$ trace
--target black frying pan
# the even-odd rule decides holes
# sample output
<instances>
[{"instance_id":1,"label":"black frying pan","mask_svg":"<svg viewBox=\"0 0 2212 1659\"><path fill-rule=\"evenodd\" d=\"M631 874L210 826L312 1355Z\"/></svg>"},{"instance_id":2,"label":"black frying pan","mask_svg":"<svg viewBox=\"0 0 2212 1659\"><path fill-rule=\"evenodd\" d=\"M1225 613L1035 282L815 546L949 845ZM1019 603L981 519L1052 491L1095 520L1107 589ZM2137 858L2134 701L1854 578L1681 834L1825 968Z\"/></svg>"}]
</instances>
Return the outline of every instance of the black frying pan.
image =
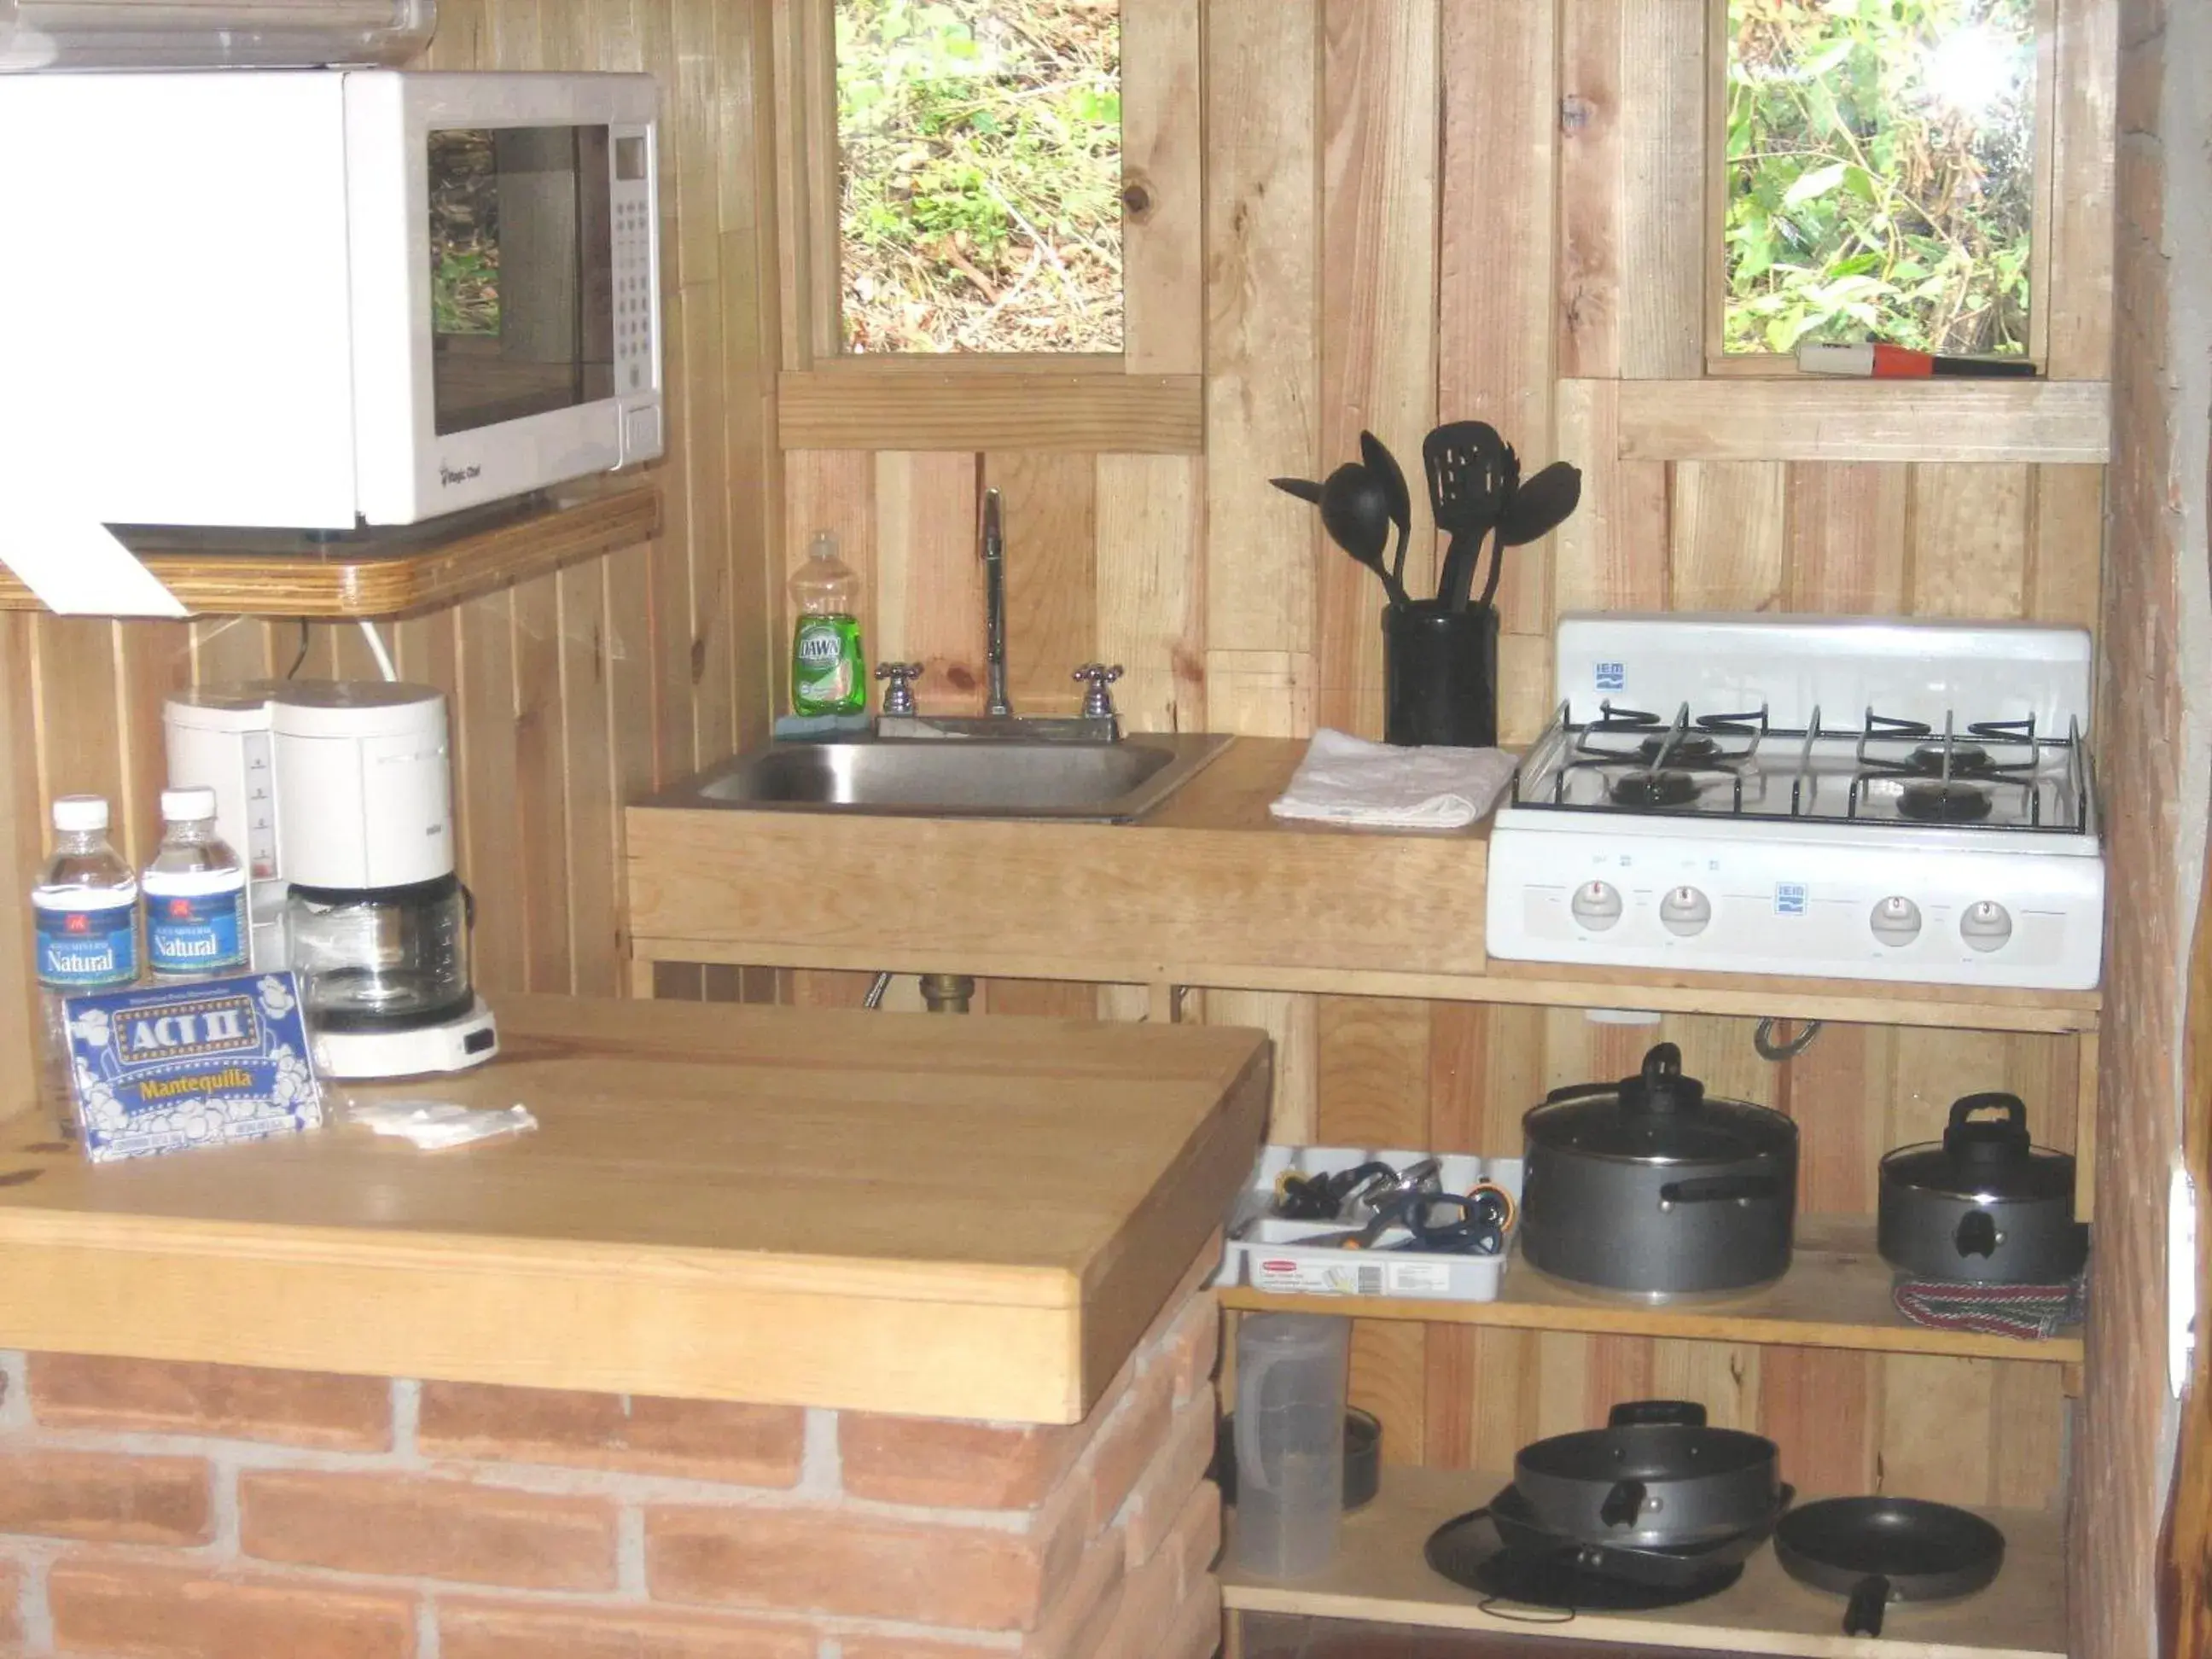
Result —
<instances>
[{"instance_id":1,"label":"black frying pan","mask_svg":"<svg viewBox=\"0 0 2212 1659\"><path fill-rule=\"evenodd\" d=\"M1843 1626L1845 1635L1880 1636L1887 1602L1948 1600L1984 1589L1999 1573L2004 1553L2004 1534L1990 1522L1960 1508L1913 1498L1868 1496L1822 1500L1790 1511L1783 1517L1774 1534L1776 1554L1789 1574L1801 1582L1849 1598Z\"/></svg>"},{"instance_id":2,"label":"black frying pan","mask_svg":"<svg viewBox=\"0 0 2212 1659\"><path fill-rule=\"evenodd\" d=\"M1501 1542L1510 1550L1534 1561L1566 1561L1583 1571L1655 1588L1686 1589L1712 1581L1717 1572L1745 1562L1770 1536L1777 1518L1790 1502L1793 1489L1784 1485L1775 1510L1741 1534L1712 1542L1669 1547L1641 1547L1615 1544L1592 1545L1556 1534L1543 1528L1517 1490L1509 1484L1491 1500L1488 1514Z\"/></svg>"}]
</instances>

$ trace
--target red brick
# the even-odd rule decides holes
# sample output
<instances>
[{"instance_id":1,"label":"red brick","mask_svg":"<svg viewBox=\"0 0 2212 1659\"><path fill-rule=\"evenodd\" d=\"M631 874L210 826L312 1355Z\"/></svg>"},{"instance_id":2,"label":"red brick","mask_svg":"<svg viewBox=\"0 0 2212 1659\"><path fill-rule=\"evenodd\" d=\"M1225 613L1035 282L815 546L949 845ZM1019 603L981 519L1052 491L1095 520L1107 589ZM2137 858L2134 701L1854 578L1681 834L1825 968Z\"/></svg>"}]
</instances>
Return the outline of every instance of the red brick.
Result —
<instances>
[{"instance_id":1,"label":"red brick","mask_svg":"<svg viewBox=\"0 0 2212 1659\"><path fill-rule=\"evenodd\" d=\"M1154 1650L1158 1659L1212 1659L1223 1643L1223 1612L1218 1583L1210 1577L1193 1590L1187 1591L1180 1609L1171 1617L1166 1638Z\"/></svg>"},{"instance_id":2,"label":"red brick","mask_svg":"<svg viewBox=\"0 0 2212 1659\"><path fill-rule=\"evenodd\" d=\"M0 1454L0 1533L29 1533L108 1542L195 1544L210 1537L209 1467L204 1459L64 1451L27 1451Z\"/></svg>"},{"instance_id":3,"label":"red brick","mask_svg":"<svg viewBox=\"0 0 2212 1659\"><path fill-rule=\"evenodd\" d=\"M1146 1563L1169 1537L1194 1488L1204 1479L1215 1448L1216 1413L1210 1395L1192 1400L1177 1414L1165 1444L1132 1495L1122 1515L1133 1564Z\"/></svg>"},{"instance_id":4,"label":"red brick","mask_svg":"<svg viewBox=\"0 0 2212 1659\"><path fill-rule=\"evenodd\" d=\"M818 1643L813 1629L798 1625L692 1614L677 1614L642 1608L544 1607L441 1599L438 1611L441 1659L813 1659Z\"/></svg>"},{"instance_id":5,"label":"red brick","mask_svg":"<svg viewBox=\"0 0 2212 1659\"><path fill-rule=\"evenodd\" d=\"M1117 1534L1110 1532L1089 1542L1073 1578L1045 1617L1023 1644L1024 1659L1083 1659L1097 1648L1118 1612L1126 1582L1127 1544Z\"/></svg>"},{"instance_id":6,"label":"red brick","mask_svg":"<svg viewBox=\"0 0 2212 1659\"><path fill-rule=\"evenodd\" d=\"M1036 1624L1075 1565L1076 1555L1053 1536L865 1518L833 1510L668 1507L649 1510L646 1518L647 1577L654 1597L678 1601L908 1620L980 1631L1024 1630Z\"/></svg>"},{"instance_id":7,"label":"red brick","mask_svg":"<svg viewBox=\"0 0 2212 1659\"><path fill-rule=\"evenodd\" d=\"M1116 1613L1095 1650L1094 1659L1158 1659L1164 1651L1162 1636L1178 1611L1182 1600L1177 1560L1170 1554L1163 1554L1129 1572Z\"/></svg>"},{"instance_id":8,"label":"red brick","mask_svg":"<svg viewBox=\"0 0 2212 1659\"><path fill-rule=\"evenodd\" d=\"M391 1445L391 1383L384 1379L223 1365L42 1353L28 1357L28 1391L33 1415L40 1424L58 1428L204 1434L333 1449L382 1451Z\"/></svg>"},{"instance_id":9,"label":"red brick","mask_svg":"<svg viewBox=\"0 0 2212 1659\"><path fill-rule=\"evenodd\" d=\"M1193 1297L1164 1336L1157 1364L1170 1370L1174 1377L1174 1398L1178 1405L1212 1382L1219 1352L1220 1310L1218 1296L1210 1291Z\"/></svg>"},{"instance_id":10,"label":"red brick","mask_svg":"<svg viewBox=\"0 0 2212 1659\"><path fill-rule=\"evenodd\" d=\"M418 1444L429 1455L629 1470L786 1489L797 1481L803 1457L805 1413L799 1407L444 1382L423 1383L418 1419Z\"/></svg>"},{"instance_id":11,"label":"red brick","mask_svg":"<svg viewBox=\"0 0 2212 1659\"><path fill-rule=\"evenodd\" d=\"M1176 1520L1161 1551L1178 1562L1178 1585L1186 1596L1211 1573L1223 1543L1222 1510L1219 1490L1211 1480L1202 1480L1193 1491Z\"/></svg>"},{"instance_id":12,"label":"red brick","mask_svg":"<svg viewBox=\"0 0 2212 1659\"><path fill-rule=\"evenodd\" d=\"M1091 1437L1092 1419L1074 1425L1007 1425L847 1413L839 1419L839 1440L843 1489L853 1496L886 1502L951 1508L1033 1509L1054 1489Z\"/></svg>"},{"instance_id":13,"label":"red brick","mask_svg":"<svg viewBox=\"0 0 2212 1659\"><path fill-rule=\"evenodd\" d=\"M130 1655L137 1659L414 1659L415 1600L409 1595L315 1584L260 1575L214 1575L139 1555L64 1558L50 1570L47 1593L59 1652Z\"/></svg>"},{"instance_id":14,"label":"red brick","mask_svg":"<svg viewBox=\"0 0 2212 1659\"><path fill-rule=\"evenodd\" d=\"M404 1575L527 1588L605 1591L615 1583L616 1512L612 1503L595 1498L543 1496L458 1480L400 1475L261 1471L245 1474L240 1480L241 1549L264 1559L367 1573Z\"/></svg>"},{"instance_id":15,"label":"red brick","mask_svg":"<svg viewBox=\"0 0 2212 1659\"><path fill-rule=\"evenodd\" d=\"M1174 1393L1176 1376L1172 1368L1152 1368L1143 1376L1100 1433L1085 1462L1093 1485L1090 1525L1094 1532L1114 1518L1158 1454L1175 1418Z\"/></svg>"},{"instance_id":16,"label":"red brick","mask_svg":"<svg viewBox=\"0 0 2212 1659\"><path fill-rule=\"evenodd\" d=\"M1126 1549L1117 1534L1092 1541L1076 1572L1042 1621L1013 1647L947 1638L923 1640L903 1632L894 1636L839 1632L842 1659L1086 1659L1097 1647L1118 1609L1123 1585Z\"/></svg>"}]
</instances>

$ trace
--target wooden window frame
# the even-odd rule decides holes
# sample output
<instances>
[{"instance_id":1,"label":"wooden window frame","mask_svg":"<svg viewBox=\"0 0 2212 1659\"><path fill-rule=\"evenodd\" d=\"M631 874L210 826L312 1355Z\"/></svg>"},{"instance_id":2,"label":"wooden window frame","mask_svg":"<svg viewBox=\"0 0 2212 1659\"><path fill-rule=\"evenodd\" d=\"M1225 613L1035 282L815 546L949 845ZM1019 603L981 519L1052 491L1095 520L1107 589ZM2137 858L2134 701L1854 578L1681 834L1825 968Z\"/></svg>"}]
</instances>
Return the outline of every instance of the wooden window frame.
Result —
<instances>
[{"instance_id":1,"label":"wooden window frame","mask_svg":"<svg viewBox=\"0 0 2212 1659\"><path fill-rule=\"evenodd\" d=\"M1196 453L1203 448L1203 270L1200 234L1199 18L1188 0L1122 0L1125 343L1121 354L851 354L843 349L834 0L793 0L776 9L777 167L782 364L778 384L778 434L783 449L1063 450L1094 453Z\"/></svg>"},{"instance_id":2,"label":"wooden window frame","mask_svg":"<svg viewBox=\"0 0 2212 1659\"><path fill-rule=\"evenodd\" d=\"M1709 376L1752 378L1795 377L1800 373L1792 356L1768 352L1730 354L1723 349L1728 291L1728 260L1725 234L1729 185L1727 145L1727 76L1730 37L1728 23L1729 0L1708 0L1707 191L1705 218L1705 372ZM2037 0L2034 155L2031 203L2030 304L2026 356L2049 374L2051 288L2057 268L2052 245L2052 193L2057 185L2060 10L2062 0ZM2071 11L2083 12L2110 0L2064 0Z\"/></svg>"}]
</instances>

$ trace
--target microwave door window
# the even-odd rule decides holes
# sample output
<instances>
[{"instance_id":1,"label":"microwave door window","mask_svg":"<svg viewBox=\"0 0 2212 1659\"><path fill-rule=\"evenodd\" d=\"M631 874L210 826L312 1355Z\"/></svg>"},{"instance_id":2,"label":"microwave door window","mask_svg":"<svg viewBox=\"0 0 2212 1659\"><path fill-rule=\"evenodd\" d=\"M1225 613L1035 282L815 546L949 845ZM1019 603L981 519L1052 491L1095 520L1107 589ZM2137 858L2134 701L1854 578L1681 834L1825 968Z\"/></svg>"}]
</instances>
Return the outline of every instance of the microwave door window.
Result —
<instances>
[{"instance_id":1,"label":"microwave door window","mask_svg":"<svg viewBox=\"0 0 2212 1659\"><path fill-rule=\"evenodd\" d=\"M441 434L472 430L612 396L613 313L608 131L603 126L434 131L428 147L434 429Z\"/></svg>"}]
</instances>

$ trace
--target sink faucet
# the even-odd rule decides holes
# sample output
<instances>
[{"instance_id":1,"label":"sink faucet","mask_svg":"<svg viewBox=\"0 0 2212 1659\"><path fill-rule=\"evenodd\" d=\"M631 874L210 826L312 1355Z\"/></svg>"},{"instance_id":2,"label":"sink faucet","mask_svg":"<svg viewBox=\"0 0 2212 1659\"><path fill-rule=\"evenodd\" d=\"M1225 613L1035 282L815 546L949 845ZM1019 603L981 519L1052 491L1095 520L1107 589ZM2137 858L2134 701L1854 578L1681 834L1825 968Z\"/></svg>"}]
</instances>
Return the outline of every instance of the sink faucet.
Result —
<instances>
[{"instance_id":1,"label":"sink faucet","mask_svg":"<svg viewBox=\"0 0 2212 1659\"><path fill-rule=\"evenodd\" d=\"M884 662L878 666L876 678L887 683L876 728L878 737L995 738L1048 742L1115 743L1121 740L1121 727L1109 689L1123 674L1121 665L1087 662L1076 669L1071 678L1086 686L1080 716L1015 717L1008 692L1003 512L1000 491L989 488L983 496L981 556L985 568L987 696L982 716L924 716L917 708L912 687L926 669L921 662Z\"/></svg>"},{"instance_id":2,"label":"sink faucet","mask_svg":"<svg viewBox=\"0 0 2212 1659\"><path fill-rule=\"evenodd\" d=\"M987 489L984 495L981 554L986 573L986 648L988 687L985 713L989 717L1008 717L1012 714L1007 690L1005 586L1005 556L1000 493L996 488Z\"/></svg>"}]
</instances>

